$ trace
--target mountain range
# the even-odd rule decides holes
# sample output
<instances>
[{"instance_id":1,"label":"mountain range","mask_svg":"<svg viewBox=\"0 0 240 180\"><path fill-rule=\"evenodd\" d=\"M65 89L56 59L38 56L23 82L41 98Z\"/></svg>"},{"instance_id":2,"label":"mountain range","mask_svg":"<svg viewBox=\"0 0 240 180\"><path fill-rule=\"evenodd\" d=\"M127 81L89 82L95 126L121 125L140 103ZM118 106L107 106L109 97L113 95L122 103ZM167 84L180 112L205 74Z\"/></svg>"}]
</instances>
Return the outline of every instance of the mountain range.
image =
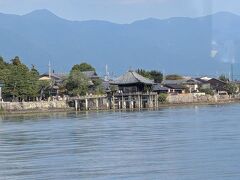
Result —
<instances>
[{"instance_id":1,"label":"mountain range","mask_svg":"<svg viewBox=\"0 0 240 180\"><path fill-rule=\"evenodd\" d=\"M154 69L162 71L166 73L178 73L188 75L201 75L205 74L212 75L228 73L230 68L230 63L234 62L236 66L239 61L240 53L238 50L240 47L240 16L226 12L222 12L202 17L194 18L180 17L165 19L156 19L152 18L141 20L128 24L118 24L105 21L96 20L84 21L71 21L59 17L47 10L37 10L25 15L13 15L0 13L0 55L9 60L17 55L28 65L34 64L42 72L47 71L49 60L54 70L60 72L67 72L75 64L83 62L91 63L103 75L106 63L112 73L119 74L131 69L143 68L144 69Z\"/></svg>"}]
</instances>

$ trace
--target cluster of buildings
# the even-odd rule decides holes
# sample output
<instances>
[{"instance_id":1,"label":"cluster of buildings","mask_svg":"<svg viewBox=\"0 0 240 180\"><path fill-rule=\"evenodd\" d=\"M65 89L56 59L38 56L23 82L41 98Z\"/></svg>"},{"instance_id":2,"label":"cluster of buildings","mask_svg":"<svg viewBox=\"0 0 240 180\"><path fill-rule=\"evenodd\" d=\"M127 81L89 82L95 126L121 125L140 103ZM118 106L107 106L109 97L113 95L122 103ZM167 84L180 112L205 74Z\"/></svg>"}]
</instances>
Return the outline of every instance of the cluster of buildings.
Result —
<instances>
[{"instance_id":1,"label":"cluster of buildings","mask_svg":"<svg viewBox=\"0 0 240 180\"><path fill-rule=\"evenodd\" d=\"M222 81L216 78L202 77L198 78L184 77L182 79L172 80L166 80L164 79L162 83L154 83L154 81L144 77L134 71L129 71L114 80L102 79L103 88L107 94L112 90L111 86L115 86L115 89L117 93L121 92L125 93L142 92L146 90L160 94L160 93L173 94L196 93L200 92L202 90L207 89L211 89L214 93L221 94L227 94L226 86L227 82ZM52 80L53 84L51 93L53 96L58 94L58 90L63 80L67 78L67 74L45 73L41 75L39 80ZM82 73L89 79L89 88L94 85L92 81L97 79L101 79L95 71L86 71Z\"/></svg>"},{"instance_id":2,"label":"cluster of buildings","mask_svg":"<svg viewBox=\"0 0 240 180\"><path fill-rule=\"evenodd\" d=\"M160 84L157 84L153 86L153 91L155 92L162 93L175 94L194 93L198 93L205 90L211 90L214 92L213 93L221 95L227 95L227 90L226 88L227 82L225 82L216 78L203 77L199 78L183 77L182 79L176 80L162 80L164 81Z\"/></svg>"},{"instance_id":3,"label":"cluster of buildings","mask_svg":"<svg viewBox=\"0 0 240 180\"><path fill-rule=\"evenodd\" d=\"M103 79L98 76L96 72L92 71L87 71L83 74L89 79L89 89L94 84L90 81L98 79L102 81L102 86L104 90L104 95L100 96L95 96L90 93L84 97L72 97L71 100L75 101L75 105L76 109L81 106L87 109L89 108L89 104L97 104L97 107L104 104L108 108L112 109L137 108L151 108L158 107L159 99L158 101L159 94L167 94L172 95L190 93L201 93L205 90L211 90L213 93L221 95L227 95L226 87L227 83L218 79L205 77L197 78L183 77L182 79L174 80L165 80L161 83L156 83L152 80L142 76L134 71L129 71L117 78L112 80L106 79L108 78ZM41 76L40 80L45 80L52 79L54 83L53 88L52 95L57 95L58 93L59 86L67 75L53 74L50 75L46 73Z\"/></svg>"}]
</instances>

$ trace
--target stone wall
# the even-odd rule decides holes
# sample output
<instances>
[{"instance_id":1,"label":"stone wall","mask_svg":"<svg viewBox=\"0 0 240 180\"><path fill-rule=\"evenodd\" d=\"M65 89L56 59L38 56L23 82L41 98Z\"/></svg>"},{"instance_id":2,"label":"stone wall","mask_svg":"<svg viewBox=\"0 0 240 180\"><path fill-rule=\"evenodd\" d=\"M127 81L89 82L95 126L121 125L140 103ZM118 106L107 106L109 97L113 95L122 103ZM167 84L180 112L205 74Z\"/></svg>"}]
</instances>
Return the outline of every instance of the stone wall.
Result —
<instances>
[{"instance_id":1,"label":"stone wall","mask_svg":"<svg viewBox=\"0 0 240 180\"><path fill-rule=\"evenodd\" d=\"M40 101L38 102L2 102L1 104L1 108L6 111L21 111L38 110L46 110L61 109L65 109L69 108L69 107L66 101Z\"/></svg>"},{"instance_id":2,"label":"stone wall","mask_svg":"<svg viewBox=\"0 0 240 180\"><path fill-rule=\"evenodd\" d=\"M213 95L215 96L208 95L201 93L195 93L191 94L184 94L172 95L168 95L167 100L168 103L173 104L190 103L211 103L226 102L231 100L229 96L227 95L221 95L223 96L217 95Z\"/></svg>"}]
</instances>

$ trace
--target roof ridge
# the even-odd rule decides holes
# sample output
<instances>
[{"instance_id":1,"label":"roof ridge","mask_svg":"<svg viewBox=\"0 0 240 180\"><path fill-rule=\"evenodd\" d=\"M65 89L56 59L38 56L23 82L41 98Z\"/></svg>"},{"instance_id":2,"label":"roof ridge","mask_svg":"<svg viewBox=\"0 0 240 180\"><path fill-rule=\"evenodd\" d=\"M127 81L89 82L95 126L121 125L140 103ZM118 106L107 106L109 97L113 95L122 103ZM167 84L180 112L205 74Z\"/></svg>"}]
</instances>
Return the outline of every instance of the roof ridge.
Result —
<instances>
[{"instance_id":1,"label":"roof ridge","mask_svg":"<svg viewBox=\"0 0 240 180\"><path fill-rule=\"evenodd\" d=\"M138 82L140 82L142 81L138 79L135 74L136 73L141 76L141 75L136 72L132 71L130 71L134 77Z\"/></svg>"}]
</instances>

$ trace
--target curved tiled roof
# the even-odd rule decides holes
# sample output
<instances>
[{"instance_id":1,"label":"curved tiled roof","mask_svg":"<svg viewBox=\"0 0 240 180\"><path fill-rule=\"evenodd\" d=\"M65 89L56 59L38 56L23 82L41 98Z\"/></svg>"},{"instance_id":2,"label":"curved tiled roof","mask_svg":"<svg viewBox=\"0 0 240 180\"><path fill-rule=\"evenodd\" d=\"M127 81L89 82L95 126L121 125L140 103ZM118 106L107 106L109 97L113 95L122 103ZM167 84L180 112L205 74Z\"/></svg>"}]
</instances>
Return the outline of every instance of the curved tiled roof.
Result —
<instances>
[{"instance_id":1,"label":"curved tiled roof","mask_svg":"<svg viewBox=\"0 0 240 180\"><path fill-rule=\"evenodd\" d=\"M111 84L119 85L132 84L141 83L149 85L151 85L156 84L151 80L149 79L144 77L133 71L128 71L128 72L114 80L114 81L111 82Z\"/></svg>"}]
</instances>

